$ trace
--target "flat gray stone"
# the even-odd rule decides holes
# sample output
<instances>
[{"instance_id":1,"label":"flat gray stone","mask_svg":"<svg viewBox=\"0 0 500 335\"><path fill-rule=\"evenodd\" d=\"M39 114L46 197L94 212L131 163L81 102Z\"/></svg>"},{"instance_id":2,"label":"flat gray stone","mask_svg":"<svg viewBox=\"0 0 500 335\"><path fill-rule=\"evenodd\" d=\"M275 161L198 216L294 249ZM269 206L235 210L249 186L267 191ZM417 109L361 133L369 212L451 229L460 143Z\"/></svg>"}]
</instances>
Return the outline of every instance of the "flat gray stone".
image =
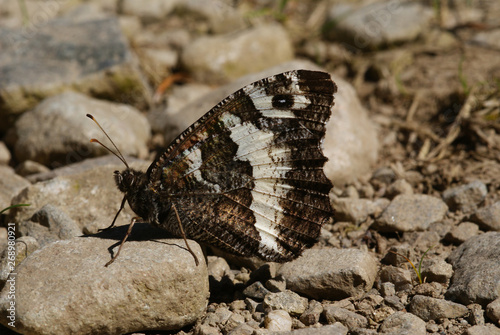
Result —
<instances>
[{"instance_id":1,"label":"flat gray stone","mask_svg":"<svg viewBox=\"0 0 500 335\"><path fill-rule=\"evenodd\" d=\"M447 205L440 199L432 196L421 194L416 194L412 195L399 195L394 198L376 222L373 229L384 232L394 232L423 231L427 229L431 224L442 220L448 210Z\"/></svg>"},{"instance_id":2,"label":"flat gray stone","mask_svg":"<svg viewBox=\"0 0 500 335\"><path fill-rule=\"evenodd\" d=\"M318 299L325 299L336 300L348 297L354 297L359 296L371 289L377 274L377 261L370 253L354 249L344 249L325 248L321 249L309 249L304 252L302 256L290 262L286 263L278 270L278 274L284 277L287 282L287 288L296 292Z\"/></svg>"},{"instance_id":3,"label":"flat gray stone","mask_svg":"<svg viewBox=\"0 0 500 335\"><path fill-rule=\"evenodd\" d=\"M274 293L270 293L265 296L263 303L264 309L268 311L279 310L283 310L292 315L298 316L305 312L308 306L308 299L300 296L296 293L288 290L287 291Z\"/></svg>"},{"instance_id":4,"label":"flat gray stone","mask_svg":"<svg viewBox=\"0 0 500 335\"><path fill-rule=\"evenodd\" d=\"M332 116L327 125L323 149L325 156L329 158L324 167L325 173L334 184L342 184L353 181L370 171L371 167L377 160L379 147L376 130L352 85L338 76L332 76L339 89L335 96L335 104L332 110ZM170 127L165 134L165 140L168 144L172 139L189 126L223 99L246 85L266 77L294 69L323 70L311 62L305 61L293 61L269 68L264 71L245 76L213 91L192 102L170 118Z\"/></svg>"},{"instance_id":5,"label":"flat gray stone","mask_svg":"<svg viewBox=\"0 0 500 335\"><path fill-rule=\"evenodd\" d=\"M29 181L22 177L16 174L12 168L8 166L0 166L0 211L10 206L13 197L19 193L23 189L31 185ZM19 202L14 202L13 204L19 204Z\"/></svg>"},{"instance_id":6,"label":"flat gray stone","mask_svg":"<svg viewBox=\"0 0 500 335\"><path fill-rule=\"evenodd\" d=\"M0 59L0 98L3 102L0 115L3 119L8 114L20 113L33 107L44 98L54 95L70 88L74 90L99 96L113 97L115 101L126 98L128 103L144 106L147 100L148 90L116 18L110 18L82 21L62 17L44 23L31 30L0 28L0 48L2 52ZM9 126L7 122L3 122L2 127Z\"/></svg>"},{"instance_id":7,"label":"flat gray stone","mask_svg":"<svg viewBox=\"0 0 500 335\"><path fill-rule=\"evenodd\" d=\"M323 326L319 328L315 328L313 327L309 328L297 329L287 332L271 332L265 334L274 335L346 335L348 332L348 328L343 325L339 322L334 323L336 324Z\"/></svg>"},{"instance_id":8,"label":"flat gray stone","mask_svg":"<svg viewBox=\"0 0 500 335\"><path fill-rule=\"evenodd\" d=\"M293 49L291 40L286 31L281 25L273 24L266 24L236 33L232 32L225 35L209 36L203 36L194 41L183 50L181 57L181 61L185 68L189 71L199 80L204 82L215 83L227 82L247 74L257 72L293 59Z\"/></svg>"},{"instance_id":9,"label":"flat gray stone","mask_svg":"<svg viewBox=\"0 0 500 335\"><path fill-rule=\"evenodd\" d=\"M338 198L333 201L333 208L335 213L335 217L336 221L349 221L358 224L362 222L366 221L369 215L372 215L377 212L381 212L382 210L377 203L371 200L367 199L343 198Z\"/></svg>"},{"instance_id":10,"label":"flat gray stone","mask_svg":"<svg viewBox=\"0 0 500 335\"><path fill-rule=\"evenodd\" d=\"M383 282L389 282L394 284L396 291L404 290L408 289L412 287L412 274L411 270L393 266L389 265L390 266L385 266L381 269L380 274L380 280Z\"/></svg>"},{"instance_id":11,"label":"flat gray stone","mask_svg":"<svg viewBox=\"0 0 500 335\"><path fill-rule=\"evenodd\" d=\"M426 324L423 320L416 316L410 313L402 312L396 312L386 318L380 327L379 332L383 334L400 335L405 335L409 334L416 335L426 335Z\"/></svg>"},{"instance_id":12,"label":"flat gray stone","mask_svg":"<svg viewBox=\"0 0 500 335\"><path fill-rule=\"evenodd\" d=\"M453 265L454 273L450 285L446 294L447 298L453 301L457 301L467 305L471 303L478 303L484 306L499 297L500 293L500 232L489 232L469 239L452 252L446 260Z\"/></svg>"},{"instance_id":13,"label":"flat gray stone","mask_svg":"<svg viewBox=\"0 0 500 335\"><path fill-rule=\"evenodd\" d=\"M334 7L332 9L329 16L330 20L336 24L331 24L331 29L326 32L327 36L334 38L343 40L352 49L357 50L370 49L413 40L417 38L422 32L429 28L433 17L433 12L431 8L425 7L419 3L407 2L384 1L370 4L356 9L341 11Z\"/></svg>"},{"instance_id":14,"label":"flat gray stone","mask_svg":"<svg viewBox=\"0 0 500 335\"><path fill-rule=\"evenodd\" d=\"M491 324L486 324L488 325L479 325L473 326L467 329L463 334L466 335L500 335L500 328L495 326Z\"/></svg>"},{"instance_id":15,"label":"flat gray stone","mask_svg":"<svg viewBox=\"0 0 500 335\"><path fill-rule=\"evenodd\" d=\"M442 196L444 200L451 210L459 210L463 212L468 212L476 209L478 205L484 200L486 196L488 191L486 186L482 181L477 180L467 184L455 187L448 189L444 192Z\"/></svg>"},{"instance_id":16,"label":"flat gray stone","mask_svg":"<svg viewBox=\"0 0 500 335\"><path fill-rule=\"evenodd\" d=\"M322 304L320 302L313 300L312 299L309 303L308 307L305 312L301 315L299 320L305 325L307 326L311 326L317 324L324 309Z\"/></svg>"},{"instance_id":17,"label":"flat gray stone","mask_svg":"<svg viewBox=\"0 0 500 335\"><path fill-rule=\"evenodd\" d=\"M273 310L268 313L265 317L264 324L265 329L272 331L277 331L281 332L286 331L291 331L292 327L292 319L289 314L289 313L283 310Z\"/></svg>"},{"instance_id":18,"label":"flat gray stone","mask_svg":"<svg viewBox=\"0 0 500 335\"><path fill-rule=\"evenodd\" d=\"M434 320L442 318L456 318L461 317L467 314L469 310L466 306L456 303L442 299L435 298L421 295L415 295L410 302L409 311L413 314L417 316L425 321Z\"/></svg>"},{"instance_id":19,"label":"flat gray stone","mask_svg":"<svg viewBox=\"0 0 500 335\"><path fill-rule=\"evenodd\" d=\"M487 317L500 326L500 298L497 298L486 306L486 313Z\"/></svg>"},{"instance_id":20,"label":"flat gray stone","mask_svg":"<svg viewBox=\"0 0 500 335\"><path fill-rule=\"evenodd\" d=\"M457 226L453 227L445 236L444 239L447 241L458 245L466 241L466 240L479 234L479 228L477 224L471 222L462 222Z\"/></svg>"},{"instance_id":21,"label":"flat gray stone","mask_svg":"<svg viewBox=\"0 0 500 335\"><path fill-rule=\"evenodd\" d=\"M17 229L20 236L29 237L34 237L41 247L58 240L69 239L82 235L82 231L75 221L71 219L67 213L59 208L50 204L46 204L39 210L35 213L29 221L22 221L18 223Z\"/></svg>"},{"instance_id":22,"label":"flat gray stone","mask_svg":"<svg viewBox=\"0 0 500 335\"><path fill-rule=\"evenodd\" d=\"M476 211L472 217L472 221L476 222L479 226L481 228L484 230L500 231L500 200L492 205L482 208Z\"/></svg>"},{"instance_id":23,"label":"flat gray stone","mask_svg":"<svg viewBox=\"0 0 500 335\"><path fill-rule=\"evenodd\" d=\"M326 320L328 324L333 324L336 322L340 322L350 330L357 328L366 328L368 325L368 321L365 317L361 315L343 308L337 307L333 305L324 305L323 315Z\"/></svg>"},{"instance_id":24,"label":"flat gray stone","mask_svg":"<svg viewBox=\"0 0 500 335\"><path fill-rule=\"evenodd\" d=\"M45 100L33 110L25 113L19 118L15 125L16 140L13 144L15 156L18 161L32 160L53 168L74 163L92 157L110 153L101 146L90 142L90 138L97 138L110 147L112 146L94 122L86 117L86 114L92 114L106 131L124 155L130 155L144 158L148 155L147 142L150 137L150 127L146 119L138 110L131 106L94 99L75 92L65 92Z\"/></svg>"},{"instance_id":25,"label":"flat gray stone","mask_svg":"<svg viewBox=\"0 0 500 335\"><path fill-rule=\"evenodd\" d=\"M44 165L30 160L26 160L17 165L15 169L16 174L20 175L21 176L26 177L30 175L41 173L47 173L51 170Z\"/></svg>"},{"instance_id":26,"label":"flat gray stone","mask_svg":"<svg viewBox=\"0 0 500 335\"><path fill-rule=\"evenodd\" d=\"M490 29L478 33L473 37L471 41L484 47L491 48L498 50L500 50L500 29L496 28L498 29Z\"/></svg>"},{"instance_id":27,"label":"flat gray stone","mask_svg":"<svg viewBox=\"0 0 500 335\"><path fill-rule=\"evenodd\" d=\"M437 282L447 284L452 276L453 274L453 266L442 259L438 258L432 258L430 259L425 259L422 263L422 278L426 278L426 282Z\"/></svg>"},{"instance_id":28,"label":"flat gray stone","mask_svg":"<svg viewBox=\"0 0 500 335\"><path fill-rule=\"evenodd\" d=\"M192 255L187 251L183 240L165 239L149 240L158 236L156 231L142 229L140 240L127 241L119 257L108 268L103 265L111 258L108 249L119 237L114 234L103 234L99 237L78 237L70 240L58 241L34 252L15 269L16 301L16 331L26 334L120 334L150 330L176 330L193 323L204 314L209 296L207 269L200 246L192 240L188 242L201 262L197 267ZM0 312L2 324L7 325L7 309L10 305L8 285L0 293Z\"/></svg>"}]
</instances>

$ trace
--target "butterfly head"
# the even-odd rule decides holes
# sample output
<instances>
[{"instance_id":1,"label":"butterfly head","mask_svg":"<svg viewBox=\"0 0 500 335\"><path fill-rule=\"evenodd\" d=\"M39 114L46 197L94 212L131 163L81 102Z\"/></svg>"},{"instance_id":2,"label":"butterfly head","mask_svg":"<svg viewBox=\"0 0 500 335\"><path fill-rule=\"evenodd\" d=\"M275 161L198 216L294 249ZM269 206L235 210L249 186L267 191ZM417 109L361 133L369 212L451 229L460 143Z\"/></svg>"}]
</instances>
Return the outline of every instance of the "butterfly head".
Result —
<instances>
[{"instance_id":1,"label":"butterfly head","mask_svg":"<svg viewBox=\"0 0 500 335\"><path fill-rule=\"evenodd\" d=\"M126 169L122 171L114 171L114 176L115 182L119 190L124 193L128 193L131 190L138 185L140 177L142 173L131 169Z\"/></svg>"}]
</instances>

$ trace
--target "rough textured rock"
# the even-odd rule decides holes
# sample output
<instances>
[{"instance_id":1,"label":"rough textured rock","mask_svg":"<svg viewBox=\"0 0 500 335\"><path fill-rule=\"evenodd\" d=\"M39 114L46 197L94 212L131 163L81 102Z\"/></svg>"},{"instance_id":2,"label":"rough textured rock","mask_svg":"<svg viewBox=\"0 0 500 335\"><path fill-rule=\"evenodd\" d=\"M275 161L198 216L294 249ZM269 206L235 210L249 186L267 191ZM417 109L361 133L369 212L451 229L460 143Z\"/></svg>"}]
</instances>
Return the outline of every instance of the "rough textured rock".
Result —
<instances>
[{"instance_id":1,"label":"rough textured rock","mask_svg":"<svg viewBox=\"0 0 500 335\"><path fill-rule=\"evenodd\" d=\"M117 102L124 98L130 103L145 104L148 89L125 39L121 32L116 18L109 18L76 22L72 17L63 17L43 23L33 30L2 28L0 35L0 47L2 54L0 61L0 88L1 104L0 109L2 118L9 114L22 112L33 107L40 101L49 96L62 92L70 87L74 90L99 96L115 97ZM2 128L8 126L9 122L2 122Z\"/></svg>"},{"instance_id":2,"label":"rough textured rock","mask_svg":"<svg viewBox=\"0 0 500 335\"><path fill-rule=\"evenodd\" d=\"M323 307L321 303L317 301L313 300L311 300L308 307L304 313L300 316L300 320L304 325L309 326L313 325L319 322L320 317L323 311Z\"/></svg>"},{"instance_id":3,"label":"rough textured rock","mask_svg":"<svg viewBox=\"0 0 500 335\"><path fill-rule=\"evenodd\" d=\"M267 294L264 300L263 305L265 309L270 311L275 310L283 310L292 315L299 315L305 312L308 305L308 300L291 291L287 290L288 291Z\"/></svg>"},{"instance_id":4,"label":"rough textured rock","mask_svg":"<svg viewBox=\"0 0 500 335\"><path fill-rule=\"evenodd\" d=\"M467 335L500 335L500 330L499 328L494 326L494 325L489 324L487 325L477 325L469 328L462 334Z\"/></svg>"},{"instance_id":5,"label":"rough textured rock","mask_svg":"<svg viewBox=\"0 0 500 335\"><path fill-rule=\"evenodd\" d=\"M497 298L486 306L486 314L490 320L491 319L494 322L499 326L500 326L500 298Z\"/></svg>"},{"instance_id":6,"label":"rough textured rock","mask_svg":"<svg viewBox=\"0 0 500 335\"><path fill-rule=\"evenodd\" d=\"M366 109L362 105L352 85L338 76L332 76L339 89L335 96L335 104L332 110L332 116L327 126L324 144L324 153L329 159L324 168L326 176L336 184L342 184L352 181L370 171L371 165L375 163L378 156L379 146L375 127L368 117ZM172 117L171 125L165 136L165 140L169 142L182 131L189 126L224 98L246 85L268 76L295 69L323 70L316 65L307 61L293 61L270 68L264 71L243 77L217 89L189 104L178 113L178 117Z\"/></svg>"},{"instance_id":7,"label":"rough textured rock","mask_svg":"<svg viewBox=\"0 0 500 335\"><path fill-rule=\"evenodd\" d=\"M65 211L57 207L50 204L46 204L41 209L34 213L29 221L22 221L18 223L17 228L19 236L34 237L41 247L58 240L69 239L82 235L82 231L75 221L71 219Z\"/></svg>"},{"instance_id":8,"label":"rough textured rock","mask_svg":"<svg viewBox=\"0 0 500 335\"><path fill-rule=\"evenodd\" d=\"M365 221L369 215L373 215L377 212L381 212L383 210L375 202L368 199L339 198L338 198L333 201L333 208L335 212L335 219L338 221L349 221L358 224Z\"/></svg>"},{"instance_id":9,"label":"rough textured rock","mask_svg":"<svg viewBox=\"0 0 500 335\"><path fill-rule=\"evenodd\" d=\"M348 329L343 325L339 322L334 323L336 324L331 325L327 325L320 328L312 328L296 329L289 332L274 332L268 334L270 335L345 335L348 333Z\"/></svg>"},{"instance_id":10,"label":"rough textured rock","mask_svg":"<svg viewBox=\"0 0 500 335\"><path fill-rule=\"evenodd\" d=\"M479 181L475 181L470 183L448 189L444 192L442 196L444 200L451 210L460 210L464 212L468 212L477 208L477 205L483 201L487 194L487 187L483 182Z\"/></svg>"},{"instance_id":11,"label":"rough textured rock","mask_svg":"<svg viewBox=\"0 0 500 335\"><path fill-rule=\"evenodd\" d=\"M471 219L478 224L480 228L489 231L489 230L496 231L500 231L500 200L492 205L482 208L476 211Z\"/></svg>"},{"instance_id":12,"label":"rough textured rock","mask_svg":"<svg viewBox=\"0 0 500 335\"><path fill-rule=\"evenodd\" d=\"M479 228L477 224L470 222L462 222L457 226L453 227L445 236L444 239L449 242L456 244L460 244L464 242L468 239L479 234Z\"/></svg>"},{"instance_id":13,"label":"rough textured rock","mask_svg":"<svg viewBox=\"0 0 500 335\"><path fill-rule=\"evenodd\" d=\"M108 153L102 146L90 142L91 138L103 139L105 136L95 123L86 117L87 112L96 118L116 144L124 155L131 155L143 158L148 154L146 143L150 136L150 127L145 117L136 109L127 105L112 103L91 98L75 92L67 92L56 96L46 99L33 110L23 114L16 123L15 128L16 139L14 145L15 156L18 161L30 160L38 162L53 168L83 160L87 158ZM110 142L102 140L106 145Z\"/></svg>"},{"instance_id":14,"label":"rough textured rock","mask_svg":"<svg viewBox=\"0 0 500 335\"><path fill-rule=\"evenodd\" d=\"M51 170L44 165L30 160L26 160L16 166L15 170L16 174L20 175L21 176L26 177L30 175L41 173L49 173L50 171Z\"/></svg>"},{"instance_id":15,"label":"rough textured rock","mask_svg":"<svg viewBox=\"0 0 500 335\"><path fill-rule=\"evenodd\" d=\"M417 335L426 335L426 325L424 321L418 317L410 313L402 312L396 312L385 319L380 327L379 332L383 334L400 335L412 334Z\"/></svg>"},{"instance_id":16,"label":"rough textured rock","mask_svg":"<svg viewBox=\"0 0 500 335\"><path fill-rule=\"evenodd\" d=\"M377 273L377 263L373 256L367 252L354 249L312 249L306 250L302 256L295 260L284 264L279 270L278 274L283 276L286 280L289 289L317 299L329 299L336 300L351 296L359 296L369 290L372 286Z\"/></svg>"},{"instance_id":17,"label":"rough textured rock","mask_svg":"<svg viewBox=\"0 0 500 335\"><path fill-rule=\"evenodd\" d=\"M293 59L293 51L291 41L286 31L279 25L263 25L241 32L224 35L201 37L193 42L184 49L181 58L183 64L199 81L217 83L233 80L247 74L257 72Z\"/></svg>"},{"instance_id":18,"label":"rough textured rock","mask_svg":"<svg viewBox=\"0 0 500 335\"><path fill-rule=\"evenodd\" d=\"M472 39L472 42L481 45L485 47L492 48L499 50L500 50L500 42L499 44L500 36L500 29L496 28L498 29L490 29L486 31L477 33Z\"/></svg>"},{"instance_id":19,"label":"rough textured rock","mask_svg":"<svg viewBox=\"0 0 500 335\"><path fill-rule=\"evenodd\" d=\"M422 268L421 275L422 273L422 278L426 278L426 282L431 282L448 283L453 274L453 270L452 265L441 259L436 258L434 259L425 259L422 263Z\"/></svg>"},{"instance_id":20,"label":"rough textured rock","mask_svg":"<svg viewBox=\"0 0 500 335\"><path fill-rule=\"evenodd\" d=\"M421 194L415 194L413 195L400 195L394 198L376 222L374 228L380 231L388 232L401 231L399 232L416 231L421 231L425 230L433 223L442 220L448 209L447 205L440 199L432 196Z\"/></svg>"},{"instance_id":21,"label":"rough textured rock","mask_svg":"<svg viewBox=\"0 0 500 335\"><path fill-rule=\"evenodd\" d=\"M324 308L323 314L326 320L330 324L337 322L339 322L346 326L350 330L357 328L366 328L368 324L368 320L363 316L356 313L343 308L337 307L333 305L325 305Z\"/></svg>"},{"instance_id":22,"label":"rough textured rock","mask_svg":"<svg viewBox=\"0 0 500 335\"><path fill-rule=\"evenodd\" d=\"M393 266L385 266L381 269L379 277L382 282L389 282L394 284L396 291L404 290L411 288L412 284L412 273L409 269L405 269Z\"/></svg>"},{"instance_id":23,"label":"rough textured rock","mask_svg":"<svg viewBox=\"0 0 500 335\"><path fill-rule=\"evenodd\" d=\"M266 329L270 331L290 331L292 328L292 319L289 314L289 313L283 310L273 310L268 313L265 318L264 324Z\"/></svg>"},{"instance_id":24,"label":"rough textured rock","mask_svg":"<svg viewBox=\"0 0 500 335\"><path fill-rule=\"evenodd\" d=\"M411 301L409 308L409 311L413 314L417 316L425 321L434 320L442 318L455 318L464 316L468 313L468 309L466 306L456 303L442 299L419 295L415 295Z\"/></svg>"},{"instance_id":25,"label":"rough textured rock","mask_svg":"<svg viewBox=\"0 0 500 335\"><path fill-rule=\"evenodd\" d=\"M451 300L460 302L467 305L471 303L478 303L484 306L490 302L498 298L500 293L500 232L491 232L470 238L451 253L447 261L453 265L454 273L448 290L446 296Z\"/></svg>"},{"instance_id":26,"label":"rough textured rock","mask_svg":"<svg viewBox=\"0 0 500 335\"><path fill-rule=\"evenodd\" d=\"M12 198L16 195L22 190L30 185L29 181L20 176L15 173L13 169L7 166L0 166L0 211L10 206ZM19 204L19 202L15 202L11 204Z\"/></svg>"},{"instance_id":27,"label":"rough textured rock","mask_svg":"<svg viewBox=\"0 0 500 335\"><path fill-rule=\"evenodd\" d=\"M166 330L179 329L196 321L205 311L208 299L208 277L205 263L196 266L192 255L186 251L184 240L158 239L158 232L139 225L141 240L127 241L119 257L108 268L103 265L111 258L108 249L119 236L108 232L97 237L79 237L69 240L59 241L37 250L21 263L16 269L16 331L26 334L88 334L92 333L109 334L120 334L148 330ZM0 309L1 321L4 325L8 322L6 317L9 304L8 291L8 285L0 294ZM203 261L203 255L199 246L193 241L188 242L199 259Z\"/></svg>"},{"instance_id":28,"label":"rough textured rock","mask_svg":"<svg viewBox=\"0 0 500 335\"><path fill-rule=\"evenodd\" d=\"M433 15L432 10L419 4L421 3L384 1L367 5L357 9L349 10L343 10L333 7L330 13L330 19L336 23L335 28L328 31L327 34L347 42L350 47L354 49L360 49L373 48L413 40L419 36L430 25Z\"/></svg>"}]
</instances>

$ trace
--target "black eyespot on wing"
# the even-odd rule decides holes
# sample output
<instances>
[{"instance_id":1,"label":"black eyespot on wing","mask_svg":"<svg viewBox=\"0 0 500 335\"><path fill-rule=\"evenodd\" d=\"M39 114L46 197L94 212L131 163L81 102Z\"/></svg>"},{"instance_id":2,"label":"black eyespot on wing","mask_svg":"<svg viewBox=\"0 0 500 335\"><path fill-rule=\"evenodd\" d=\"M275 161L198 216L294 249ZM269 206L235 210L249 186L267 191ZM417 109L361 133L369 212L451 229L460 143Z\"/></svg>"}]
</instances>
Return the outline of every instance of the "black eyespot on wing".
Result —
<instances>
[{"instance_id":1,"label":"black eyespot on wing","mask_svg":"<svg viewBox=\"0 0 500 335\"><path fill-rule=\"evenodd\" d=\"M293 107L294 105L294 99L293 95L290 95L281 94L273 96L272 100L272 104L273 108L280 109L289 109Z\"/></svg>"}]
</instances>

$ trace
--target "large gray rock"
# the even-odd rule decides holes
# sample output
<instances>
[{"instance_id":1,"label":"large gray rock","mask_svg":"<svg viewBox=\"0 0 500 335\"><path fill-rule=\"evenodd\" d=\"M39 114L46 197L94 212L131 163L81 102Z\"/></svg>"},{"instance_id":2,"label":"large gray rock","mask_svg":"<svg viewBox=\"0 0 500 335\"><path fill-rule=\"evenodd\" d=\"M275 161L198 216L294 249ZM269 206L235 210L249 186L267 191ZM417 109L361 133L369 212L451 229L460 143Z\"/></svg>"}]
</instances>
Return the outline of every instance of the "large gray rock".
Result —
<instances>
[{"instance_id":1,"label":"large gray rock","mask_svg":"<svg viewBox=\"0 0 500 335\"><path fill-rule=\"evenodd\" d=\"M460 210L466 212L476 209L478 204L482 202L486 196L488 191L486 186L482 181L477 180L467 184L447 189L443 194L443 199L447 204L451 210Z\"/></svg>"},{"instance_id":2,"label":"large gray rock","mask_svg":"<svg viewBox=\"0 0 500 335\"><path fill-rule=\"evenodd\" d=\"M351 182L370 171L378 156L379 147L376 130L369 118L366 110L362 105L352 85L337 76L332 76L338 87L338 91L335 95L335 104L332 110L332 117L327 125L324 143L324 153L329 159L324 168L326 175L336 184ZM294 69L323 70L316 65L307 61L293 61L269 68L264 71L245 76L205 95L186 106L179 112L171 116L169 128L165 133L165 140L168 144L176 136L208 111L224 98L246 85L263 78Z\"/></svg>"},{"instance_id":3,"label":"large gray rock","mask_svg":"<svg viewBox=\"0 0 500 335\"><path fill-rule=\"evenodd\" d=\"M193 42L184 49L181 58L182 64L199 80L214 83L226 82L250 73L257 72L293 59L293 49L291 40L286 31L282 26L275 24L271 25L263 25L241 32L215 36L203 36Z\"/></svg>"},{"instance_id":4,"label":"large gray rock","mask_svg":"<svg viewBox=\"0 0 500 335\"><path fill-rule=\"evenodd\" d=\"M396 312L385 319L380 327L379 331L381 334L402 335L410 334L415 335L426 335L426 325L424 321L418 317L410 313L402 312Z\"/></svg>"},{"instance_id":5,"label":"large gray rock","mask_svg":"<svg viewBox=\"0 0 500 335\"><path fill-rule=\"evenodd\" d=\"M91 143L90 139L94 137L100 139L107 145L112 147L102 132L93 121L87 118L85 114L92 114L99 122L120 149L123 154L137 156L144 158L148 152L146 144L150 136L150 127L145 117L136 109L130 106L97 100L75 92L67 92L47 99L37 106L34 110L24 113L15 124L15 135L14 152L18 161L30 160L55 167L72 163L91 157L107 153L106 149L95 143Z\"/></svg>"},{"instance_id":6,"label":"large gray rock","mask_svg":"<svg viewBox=\"0 0 500 335\"><path fill-rule=\"evenodd\" d=\"M491 232L470 238L451 253L447 261L453 265L454 273L448 290L446 294L447 298L460 302L466 305L473 303L477 303L485 306L500 296L500 232Z\"/></svg>"},{"instance_id":7,"label":"large gray rock","mask_svg":"<svg viewBox=\"0 0 500 335\"><path fill-rule=\"evenodd\" d=\"M456 318L464 316L468 313L468 308L463 305L449 301L421 295L415 295L412 300L409 307L409 311L413 314L417 316L425 321L434 320L444 318Z\"/></svg>"},{"instance_id":8,"label":"large gray rock","mask_svg":"<svg viewBox=\"0 0 500 335\"><path fill-rule=\"evenodd\" d=\"M306 250L302 256L295 260L284 264L278 271L278 275L282 275L287 280L287 288L293 291L298 292L316 299L326 299L335 300L350 297L356 297L361 295L371 289L377 273L377 261L370 253L354 249L342 249L324 248L322 249L312 249Z\"/></svg>"},{"instance_id":9,"label":"large gray rock","mask_svg":"<svg viewBox=\"0 0 500 335\"><path fill-rule=\"evenodd\" d=\"M25 334L122 334L143 330L168 330L179 329L196 321L205 311L209 295L207 270L201 249L193 240L188 242L200 261L200 265L196 266L192 255L187 251L183 240L161 239L155 230L148 230L139 225L134 230L137 238L127 241L119 257L108 268L103 265L111 258L108 249L115 241L108 238L121 239L120 234L103 234L99 237L79 237L69 240L55 242L34 252L15 269L15 287L16 331ZM0 322L6 326L8 322L8 309L12 300L9 296L9 283L0 293Z\"/></svg>"},{"instance_id":10,"label":"large gray rock","mask_svg":"<svg viewBox=\"0 0 500 335\"><path fill-rule=\"evenodd\" d=\"M423 6L419 3L395 1L387 1L368 4L360 8L347 8L345 5L332 7L329 14L329 19L336 24L329 25L330 29L326 30L327 36L333 39L340 39L345 42L347 47L356 50L370 49L413 40L419 36L422 32L429 28L433 17L433 13L431 9Z\"/></svg>"},{"instance_id":11,"label":"large gray rock","mask_svg":"<svg viewBox=\"0 0 500 335\"><path fill-rule=\"evenodd\" d=\"M375 223L374 229L385 232L395 232L422 231L427 229L431 224L442 220L448 210L447 205L440 199L432 196L421 194L416 194L412 195L400 195L396 196Z\"/></svg>"},{"instance_id":12,"label":"large gray rock","mask_svg":"<svg viewBox=\"0 0 500 335\"><path fill-rule=\"evenodd\" d=\"M0 117L5 120L6 115L19 113L32 108L43 99L71 88L78 91L102 97L111 97L116 101L125 101L143 107L147 101L148 89L116 18L108 18L81 22L65 17L46 22L35 29L11 29L1 28L0 33L0 48L2 52L0 59ZM2 122L2 128L9 127L9 122Z\"/></svg>"},{"instance_id":13,"label":"large gray rock","mask_svg":"<svg viewBox=\"0 0 500 335\"><path fill-rule=\"evenodd\" d=\"M499 201L491 205L480 209L475 212L472 218L472 220L478 224L481 229L487 230L500 231L500 201Z\"/></svg>"},{"instance_id":14,"label":"large gray rock","mask_svg":"<svg viewBox=\"0 0 500 335\"><path fill-rule=\"evenodd\" d=\"M323 314L328 324L334 324L335 322L339 322L346 326L350 330L357 328L366 328L368 324L368 320L363 316L356 313L343 308L332 305L325 305L324 308Z\"/></svg>"}]
</instances>

